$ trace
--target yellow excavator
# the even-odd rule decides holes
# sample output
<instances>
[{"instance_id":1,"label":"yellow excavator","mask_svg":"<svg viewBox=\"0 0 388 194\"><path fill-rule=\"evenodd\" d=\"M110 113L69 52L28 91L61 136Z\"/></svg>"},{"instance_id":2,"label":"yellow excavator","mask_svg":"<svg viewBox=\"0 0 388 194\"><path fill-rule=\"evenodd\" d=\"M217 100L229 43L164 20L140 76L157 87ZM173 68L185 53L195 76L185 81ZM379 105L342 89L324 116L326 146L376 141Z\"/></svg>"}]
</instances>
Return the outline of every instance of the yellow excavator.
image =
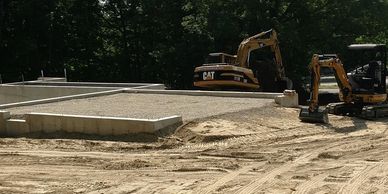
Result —
<instances>
[{"instance_id":1,"label":"yellow excavator","mask_svg":"<svg viewBox=\"0 0 388 194\"><path fill-rule=\"evenodd\" d=\"M348 47L351 54L350 56L355 64L356 69L348 73L344 70L343 64L337 55L333 54L320 55L314 54L310 64L311 78L309 107L301 109L299 116L301 121L307 122L328 123L328 113L338 115L357 116L368 119L388 116L388 110L386 86L386 62L387 57L386 46L381 44L356 44ZM321 75L320 72L324 66L333 70L339 89L340 103L329 103L325 108L321 109L319 105L318 97L320 80Z\"/></svg>"},{"instance_id":2,"label":"yellow excavator","mask_svg":"<svg viewBox=\"0 0 388 194\"><path fill-rule=\"evenodd\" d=\"M292 81L286 77L278 42L276 30L271 30L263 32L243 40L240 44L236 55L231 55L223 53L210 53L208 59L208 63L207 63L195 68L194 73L194 86L206 89L228 89L251 90L255 91L262 90L260 79L257 72L254 72L250 66L250 53L255 50L269 47L274 56L271 60L270 58L272 69L275 65L275 75L271 75L261 80L265 81L271 78L276 85L268 86L268 88L279 88L278 91L292 88ZM255 68L260 70L266 74L270 74L268 67L260 67Z\"/></svg>"}]
</instances>

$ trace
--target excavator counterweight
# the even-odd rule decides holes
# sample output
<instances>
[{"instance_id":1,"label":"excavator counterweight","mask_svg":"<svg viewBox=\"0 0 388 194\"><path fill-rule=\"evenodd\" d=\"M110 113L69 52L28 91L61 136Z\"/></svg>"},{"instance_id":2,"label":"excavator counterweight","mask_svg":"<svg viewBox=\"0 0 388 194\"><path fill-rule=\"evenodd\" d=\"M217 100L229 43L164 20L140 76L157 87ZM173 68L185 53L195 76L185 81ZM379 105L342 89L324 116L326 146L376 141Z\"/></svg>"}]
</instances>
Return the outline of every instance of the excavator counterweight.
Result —
<instances>
[{"instance_id":1,"label":"excavator counterweight","mask_svg":"<svg viewBox=\"0 0 388 194\"><path fill-rule=\"evenodd\" d=\"M250 91L268 90L281 92L285 89L292 89L292 81L286 77L284 67L282 61L276 30L269 30L243 40L240 44L236 55L231 55L223 53L213 53L209 54L208 62L194 69L194 86L204 89L218 90L223 89L252 90ZM259 64L252 67L252 60L250 56L252 51L269 47L273 56L272 58L263 57L266 59L261 60Z\"/></svg>"}]
</instances>

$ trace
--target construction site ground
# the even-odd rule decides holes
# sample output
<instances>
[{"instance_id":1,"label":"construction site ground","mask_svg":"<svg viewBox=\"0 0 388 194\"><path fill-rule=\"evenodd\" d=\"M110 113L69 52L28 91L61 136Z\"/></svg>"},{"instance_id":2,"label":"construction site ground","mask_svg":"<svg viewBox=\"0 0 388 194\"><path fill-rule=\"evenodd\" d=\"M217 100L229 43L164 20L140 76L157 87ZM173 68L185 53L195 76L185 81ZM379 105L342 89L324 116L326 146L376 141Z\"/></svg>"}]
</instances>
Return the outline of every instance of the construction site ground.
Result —
<instances>
[{"instance_id":1,"label":"construction site ground","mask_svg":"<svg viewBox=\"0 0 388 194\"><path fill-rule=\"evenodd\" d=\"M212 102L204 102L212 113L201 112L191 113L202 109L191 109L190 107L176 108L187 115L185 125L179 128L174 134L162 137L153 135L139 134L127 140L115 141L109 139L96 137L85 137L76 134L66 135L44 135L36 137L12 138L0 138L0 193L15 193L19 192L42 193L217 193L388 193L388 132L387 119L372 121L340 116L330 116L330 124L315 124L301 123L298 119L299 109L282 108L267 100L257 100L256 106L242 106L250 100L236 101L229 104L217 103L217 98L212 97ZM224 107L225 111L215 111L217 106ZM171 105L176 103L171 99L165 98ZM10 109L15 112L21 109Z\"/></svg>"}]
</instances>

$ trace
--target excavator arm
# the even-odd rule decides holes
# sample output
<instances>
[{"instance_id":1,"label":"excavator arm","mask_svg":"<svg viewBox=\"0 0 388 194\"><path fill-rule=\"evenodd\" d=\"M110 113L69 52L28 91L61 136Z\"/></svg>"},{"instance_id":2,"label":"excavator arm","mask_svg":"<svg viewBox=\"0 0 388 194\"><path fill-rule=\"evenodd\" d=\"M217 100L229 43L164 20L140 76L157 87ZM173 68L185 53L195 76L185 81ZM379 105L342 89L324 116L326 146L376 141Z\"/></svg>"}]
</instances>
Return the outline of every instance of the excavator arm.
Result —
<instances>
[{"instance_id":1,"label":"excavator arm","mask_svg":"<svg viewBox=\"0 0 388 194\"><path fill-rule=\"evenodd\" d=\"M268 30L270 31L263 32L256 35L248 38L242 41L239 46L237 54L236 62L238 66L246 68L250 65L249 64L250 52L254 50L266 47L270 47L272 52L274 52L275 57L275 61L277 69L277 78L279 79L283 79L286 77L284 67L282 62L282 58L277 37L277 34L275 30ZM269 34L269 38L263 38L267 36L268 36Z\"/></svg>"},{"instance_id":2,"label":"excavator arm","mask_svg":"<svg viewBox=\"0 0 388 194\"><path fill-rule=\"evenodd\" d=\"M328 119L326 110L319 110L319 104L318 97L319 93L320 77L321 67L327 67L334 70L334 74L340 91L340 95L342 99L345 103L349 103L353 101L352 96L352 88L351 86L345 70L341 61L337 55L320 55L314 54L309 67L311 72L310 98L310 103L308 109L302 109L299 117L302 121L311 122L321 122L325 123L328 122Z\"/></svg>"},{"instance_id":3,"label":"excavator arm","mask_svg":"<svg viewBox=\"0 0 388 194\"><path fill-rule=\"evenodd\" d=\"M318 97L320 81L320 71L322 67L327 67L334 70L334 74L342 97L344 102L348 103L352 101L352 88L351 86L345 70L344 71L343 65L341 61L337 55L320 55L314 54L311 61L310 65L310 69L312 78L310 96L310 101L309 110L312 112L316 111L318 107Z\"/></svg>"}]
</instances>

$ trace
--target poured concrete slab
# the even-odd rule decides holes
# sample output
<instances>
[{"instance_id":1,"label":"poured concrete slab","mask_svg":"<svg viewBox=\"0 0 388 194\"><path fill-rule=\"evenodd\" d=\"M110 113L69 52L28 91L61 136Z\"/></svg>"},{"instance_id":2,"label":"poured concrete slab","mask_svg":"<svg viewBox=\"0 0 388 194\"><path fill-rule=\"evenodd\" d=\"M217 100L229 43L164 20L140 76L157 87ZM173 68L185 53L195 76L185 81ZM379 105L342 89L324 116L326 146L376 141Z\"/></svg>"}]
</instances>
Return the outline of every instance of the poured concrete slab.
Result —
<instances>
[{"instance_id":1,"label":"poured concrete slab","mask_svg":"<svg viewBox=\"0 0 388 194\"><path fill-rule=\"evenodd\" d=\"M225 97L197 96L175 95L151 94L123 93L118 94L84 99L78 99L44 104L20 107L5 109L15 116L15 114L22 115L27 113L36 112L59 114L82 115L97 116L120 117L126 118L155 119L166 117L173 115L181 115L185 121L189 120L223 114L231 112L236 112L249 109L262 107L273 102L273 99L247 98Z\"/></svg>"}]
</instances>

